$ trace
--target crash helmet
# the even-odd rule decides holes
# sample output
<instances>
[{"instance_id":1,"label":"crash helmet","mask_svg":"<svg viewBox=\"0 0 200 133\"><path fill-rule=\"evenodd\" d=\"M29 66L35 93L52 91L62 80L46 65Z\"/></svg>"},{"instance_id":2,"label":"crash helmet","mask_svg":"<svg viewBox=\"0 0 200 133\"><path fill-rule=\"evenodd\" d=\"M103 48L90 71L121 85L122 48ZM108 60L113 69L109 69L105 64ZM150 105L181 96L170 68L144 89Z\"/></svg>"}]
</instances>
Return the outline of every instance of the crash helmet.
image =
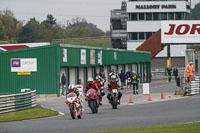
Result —
<instances>
[{"instance_id":1,"label":"crash helmet","mask_svg":"<svg viewBox=\"0 0 200 133\"><path fill-rule=\"evenodd\" d=\"M116 75L112 75L111 78L111 79L113 82L116 81Z\"/></svg>"},{"instance_id":2,"label":"crash helmet","mask_svg":"<svg viewBox=\"0 0 200 133\"><path fill-rule=\"evenodd\" d=\"M70 85L68 87L69 92L74 92L75 86L74 84Z\"/></svg>"},{"instance_id":3,"label":"crash helmet","mask_svg":"<svg viewBox=\"0 0 200 133\"><path fill-rule=\"evenodd\" d=\"M98 74L96 77L97 82L98 81L100 81L100 77L101 78Z\"/></svg>"},{"instance_id":4,"label":"crash helmet","mask_svg":"<svg viewBox=\"0 0 200 133\"><path fill-rule=\"evenodd\" d=\"M90 84L93 84L93 78L88 78L87 82Z\"/></svg>"}]
</instances>

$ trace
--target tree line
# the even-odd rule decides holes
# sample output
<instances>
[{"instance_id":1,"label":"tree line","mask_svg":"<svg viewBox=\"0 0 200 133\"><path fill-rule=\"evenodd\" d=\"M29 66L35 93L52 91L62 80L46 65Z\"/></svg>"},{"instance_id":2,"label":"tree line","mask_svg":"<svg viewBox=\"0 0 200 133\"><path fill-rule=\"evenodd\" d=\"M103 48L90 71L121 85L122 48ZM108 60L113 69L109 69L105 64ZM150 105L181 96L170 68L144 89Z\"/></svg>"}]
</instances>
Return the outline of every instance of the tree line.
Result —
<instances>
[{"instance_id":1,"label":"tree line","mask_svg":"<svg viewBox=\"0 0 200 133\"><path fill-rule=\"evenodd\" d=\"M10 43L19 43L40 42L49 42L53 39L71 38L90 37L109 35L109 30L105 33L101 30L96 27L96 25L89 23L83 18L78 17L71 19L73 20L68 20L63 24L58 23L54 17L50 14L47 15L46 20L45 20L41 22L38 21L34 18L30 18L29 22L23 23L25 22L16 19L13 12L9 10L4 10L6 11L0 11L0 41L7 41ZM200 20L200 3L199 3L195 5L195 6L191 11L189 18L189 19L194 20Z\"/></svg>"},{"instance_id":2,"label":"tree line","mask_svg":"<svg viewBox=\"0 0 200 133\"><path fill-rule=\"evenodd\" d=\"M30 18L30 20L25 23L21 21L16 19L13 12L9 10L4 10L6 11L0 11L0 41L7 41L10 43L19 43L40 42L49 42L53 39L71 38L88 37L104 36L106 33L96 27L96 25L89 23L83 18L78 17L71 19L73 20L68 20L63 24L58 23L54 17L50 14L47 15L46 20L45 20L41 22L38 21L34 18Z\"/></svg>"}]
</instances>

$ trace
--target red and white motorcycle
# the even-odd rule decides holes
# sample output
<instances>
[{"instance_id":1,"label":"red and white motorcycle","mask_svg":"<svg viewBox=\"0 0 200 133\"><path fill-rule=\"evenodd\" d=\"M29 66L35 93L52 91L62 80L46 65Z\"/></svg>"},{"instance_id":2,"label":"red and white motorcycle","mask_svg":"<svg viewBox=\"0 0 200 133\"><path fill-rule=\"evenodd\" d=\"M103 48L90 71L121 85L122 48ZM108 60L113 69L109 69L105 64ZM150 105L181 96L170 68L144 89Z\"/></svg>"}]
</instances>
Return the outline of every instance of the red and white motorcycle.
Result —
<instances>
[{"instance_id":1,"label":"red and white motorcycle","mask_svg":"<svg viewBox=\"0 0 200 133\"><path fill-rule=\"evenodd\" d=\"M72 92L68 94L66 100L66 104L68 104L70 111L71 116L74 120L77 116L80 120L82 116L82 106L80 98L75 94L77 93Z\"/></svg>"}]
</instances>

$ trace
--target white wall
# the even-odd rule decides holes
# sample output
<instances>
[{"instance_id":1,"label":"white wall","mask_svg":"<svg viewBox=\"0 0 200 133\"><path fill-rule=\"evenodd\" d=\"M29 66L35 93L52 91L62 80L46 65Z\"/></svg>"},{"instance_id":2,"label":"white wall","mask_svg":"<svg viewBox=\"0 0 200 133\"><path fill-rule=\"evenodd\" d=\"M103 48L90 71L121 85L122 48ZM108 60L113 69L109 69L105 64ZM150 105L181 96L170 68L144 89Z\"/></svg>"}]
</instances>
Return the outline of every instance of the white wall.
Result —
<instances>
[{"instance_id":1,"label":"white wall","mask_svg":"<svg viewBox=\"0 0 200 133\"><path fill-rule=\"evenodd\" d=\"M157 32L161 27L161 21L127 21L127 32Z\"/></svg>"},{"instance_id":2,"label":"white wall","mask_svg":"<svg viewBox=\"0 0 200 133\"><path fill-rule=\"evenodd\" d=\"M136 48L140 46L143 42L144 41L127 41L127 50L136 50Z\"/></svg>"},{"instance_id":3,"label":"white wall","mask_svg":"<svg viewBox=\"0 0 200 133\"><path fill-rule=\"evenodd\" d=\"M81 79L83 85L84 83L84 68L80 67L82 68L79 68L79 79Z\"/></svg>"},{"instance_id":4,"label":"white wall","mask_svg":"<svg viewBox=\"0 0 200 133\"><path fill-rule=\"evenodd\" d=\"M76 79L75 72L75 68L70 67L69 69L70 77L70 84L75 84L75 77Z\"/></svg>"},{"instance_id":5,"label":"white wall","mask_svg":"<svg viewBox=\"0 0 200 133\"><path fill-rule=\"evenodd\" d=\"M88 67L88 78L93 78L92 71L92 67Z\"/></svg>"}]
</instances>

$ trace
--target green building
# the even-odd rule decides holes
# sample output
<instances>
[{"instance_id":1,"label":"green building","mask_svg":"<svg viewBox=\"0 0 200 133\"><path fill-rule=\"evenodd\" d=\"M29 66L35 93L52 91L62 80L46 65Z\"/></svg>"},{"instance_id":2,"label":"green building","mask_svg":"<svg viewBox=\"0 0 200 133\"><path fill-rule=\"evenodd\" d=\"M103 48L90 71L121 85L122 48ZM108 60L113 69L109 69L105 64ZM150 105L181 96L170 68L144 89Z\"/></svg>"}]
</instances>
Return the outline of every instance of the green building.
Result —
<instances>
[{"instance_id":1,"label":"green building","mask_svg":"<svg viewBox=\"0 0 200 133\"><path fill-rule=\"evenodd\" d=\"M88 77L95 77L97 72L98 74L101 67L103 68L106 75L106 81L108 81L108 73L113 69L120 73L122 69L125 72L129 69L137 72L140 76L140 83L151 82L150 69L151 69L150 62L150 53L146 52L132 51L113 49L105 49L93 47L86 47L70 45L60 44L55 44L51 45L29 48L0 52L0 94L6 94L19 93L21 89L28 88L37 90L37 94L49 94L53 95L60 96L60 83L61 77L63 73L66 75L67 85L72 84L77 84L80 78L83 84L87 82Z\"/></svg>"}]
</instances>

